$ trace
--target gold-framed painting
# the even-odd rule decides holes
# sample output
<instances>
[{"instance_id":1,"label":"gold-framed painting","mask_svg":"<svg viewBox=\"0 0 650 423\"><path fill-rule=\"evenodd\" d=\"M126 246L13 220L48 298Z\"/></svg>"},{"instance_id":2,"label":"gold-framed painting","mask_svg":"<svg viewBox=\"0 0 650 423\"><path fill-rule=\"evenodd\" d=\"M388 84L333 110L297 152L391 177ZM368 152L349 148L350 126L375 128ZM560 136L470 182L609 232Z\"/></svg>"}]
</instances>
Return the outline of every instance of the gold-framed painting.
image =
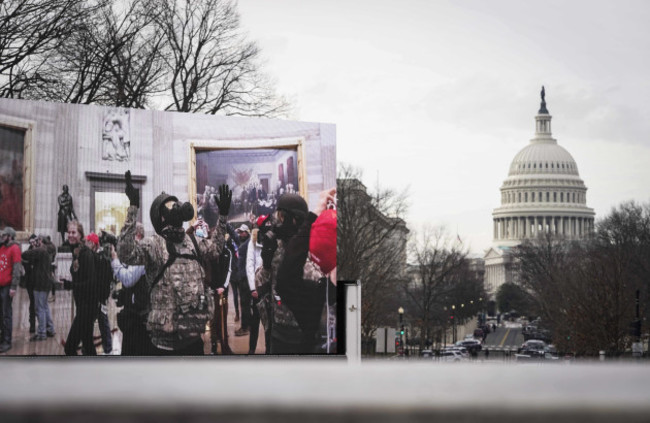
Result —
<instances>
[{"instance_id":1,"label":"gold-framed painting","mask_svg":"<svg viewBox=\"0 0 650 423\"><path fill-rule=\"evenodd\" d=\"M228 222L241 223L252 222L261 215L266 215L274 210L278 197L285 193L297 193L307 199L307 180L304 156L304 138L296 138L220 141L191 141L189 145L189 198L196 212L195 216L209 222L215 220L218 215L218 210L212 199L212 194L216 193L220 184L228 184L233 193L231 208L228 217Z\"/></svg>"}]
</instances>

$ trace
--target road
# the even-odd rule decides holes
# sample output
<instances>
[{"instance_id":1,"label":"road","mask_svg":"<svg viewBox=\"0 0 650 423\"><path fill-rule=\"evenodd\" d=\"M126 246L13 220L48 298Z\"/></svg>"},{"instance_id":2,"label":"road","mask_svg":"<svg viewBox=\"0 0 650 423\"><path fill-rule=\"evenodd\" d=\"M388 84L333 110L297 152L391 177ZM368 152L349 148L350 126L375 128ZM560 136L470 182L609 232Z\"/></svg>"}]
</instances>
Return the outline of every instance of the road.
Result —
<instances>
[{"instance_id":1,"label":"road","mask_svg":"<svg viewBox=\"0 0 650 423\"><path fill-rule=\"evenodd\" d=\"M491 351L516 351L524 341L521 325L513 323L506 322L505 326L501 326L497 327L496 331L488 334L483 345L483 349L487 348Z\"/></svg>"}]
</instances>

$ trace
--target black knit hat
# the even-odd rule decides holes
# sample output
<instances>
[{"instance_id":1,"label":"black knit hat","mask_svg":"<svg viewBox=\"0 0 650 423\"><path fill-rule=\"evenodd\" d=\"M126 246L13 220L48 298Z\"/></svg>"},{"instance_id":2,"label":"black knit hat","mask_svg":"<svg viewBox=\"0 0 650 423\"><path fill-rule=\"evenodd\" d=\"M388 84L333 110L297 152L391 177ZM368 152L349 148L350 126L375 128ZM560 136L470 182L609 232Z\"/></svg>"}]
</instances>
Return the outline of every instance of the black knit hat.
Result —
<instances>
[{"instance_id":1,"label":"black knit hat","mask_svg":"<svg viewBox=\"0 0 650 423\"><path fill-rule=\"evenodd\" d=\"M279 197L277 204L277 209L286 211L290 213L295 217L300 219L304 219L308 212L308 207L306 202L300 195L296 194L287 193Z\"/></svg>"}]
</instances>

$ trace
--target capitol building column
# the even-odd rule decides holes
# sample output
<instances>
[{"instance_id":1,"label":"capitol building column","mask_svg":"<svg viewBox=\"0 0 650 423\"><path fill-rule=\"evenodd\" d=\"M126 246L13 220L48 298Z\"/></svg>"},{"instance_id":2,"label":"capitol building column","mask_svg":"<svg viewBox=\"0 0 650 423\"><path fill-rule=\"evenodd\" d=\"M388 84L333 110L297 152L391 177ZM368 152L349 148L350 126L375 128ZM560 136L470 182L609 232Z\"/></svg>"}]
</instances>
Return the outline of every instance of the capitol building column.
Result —
<instances>
[{"instance_id":1,"label":"capitol building column","mask_svg":"<svg viewBox=\"0 0 650 423\"><path fill-rule=\"evenodd\" d=\"M556 229L555 216L551 216L550 219L550 225L549 229L551 234L555 235L556 233Z\"/></svg>"},{"instance_id":2,"label":"capitol building column","mask_svg":"<svg viewBox=\"0 0 650 423\"><path fill-rule=\"evenodd\" d=\"M577 220L578 220L577 224L578 228L577 229L579 238L580 237L582 237L583 233L583 219L580 217L578 217Z\"/></svg>"}]
</instances>

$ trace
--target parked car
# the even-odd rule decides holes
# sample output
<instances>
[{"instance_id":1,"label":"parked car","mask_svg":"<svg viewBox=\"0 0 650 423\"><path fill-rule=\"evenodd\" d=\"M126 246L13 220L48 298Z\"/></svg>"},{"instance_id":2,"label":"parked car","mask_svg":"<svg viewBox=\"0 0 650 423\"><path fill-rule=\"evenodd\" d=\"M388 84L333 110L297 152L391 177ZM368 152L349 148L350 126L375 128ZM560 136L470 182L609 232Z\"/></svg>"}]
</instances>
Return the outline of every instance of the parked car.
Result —
<instances>
[{"instance_id":1,"label":"parked car","mask_svg":"<svg viewBox=\"0 0 650 423\"><path fill-rule=\"evenodd\" d=\"M442 350L440 357L439 356L439 361L444 362L457 362L466 361L467 359L468 358L462 356L462 355L459 351L453 350L444 350L443 352Z\"/></svg>"},{"instance_id":2,"label":"parked car","mask_svg":"<svg viewBox=\"0 0 650 423\"><path fill-rule=\"evenodd\" d=\"M459 346L453 346L451 347L447 347L443 349L443 353L445 351L456 351L460 353L464 358L469 358L470 353L469 352L465 347Z\"/></svg>"},{"instance_id":3,"label":"parked car","mask_svg":"<svg viewBox=\"0 0 650 423\"><path fill-rule=\"evenodd\" d=\"M481 342L479 340L473 339L475 340L466 340L458 341L455 346L461 346L467 348L470 354L476 353L482 350Z\"/></svg>"},{"instance_id":4,"label":"parked car","mask_svg":"<svg viewBox=\"0 0 650 423\"><path fill-rule=\"evenodd\" d=\"M544 350L547 345L545 341L535 339L531 339L524 342L518 350L518 353L522 354L531 355L544 356Z\"/></svg>"}]
</instances>

